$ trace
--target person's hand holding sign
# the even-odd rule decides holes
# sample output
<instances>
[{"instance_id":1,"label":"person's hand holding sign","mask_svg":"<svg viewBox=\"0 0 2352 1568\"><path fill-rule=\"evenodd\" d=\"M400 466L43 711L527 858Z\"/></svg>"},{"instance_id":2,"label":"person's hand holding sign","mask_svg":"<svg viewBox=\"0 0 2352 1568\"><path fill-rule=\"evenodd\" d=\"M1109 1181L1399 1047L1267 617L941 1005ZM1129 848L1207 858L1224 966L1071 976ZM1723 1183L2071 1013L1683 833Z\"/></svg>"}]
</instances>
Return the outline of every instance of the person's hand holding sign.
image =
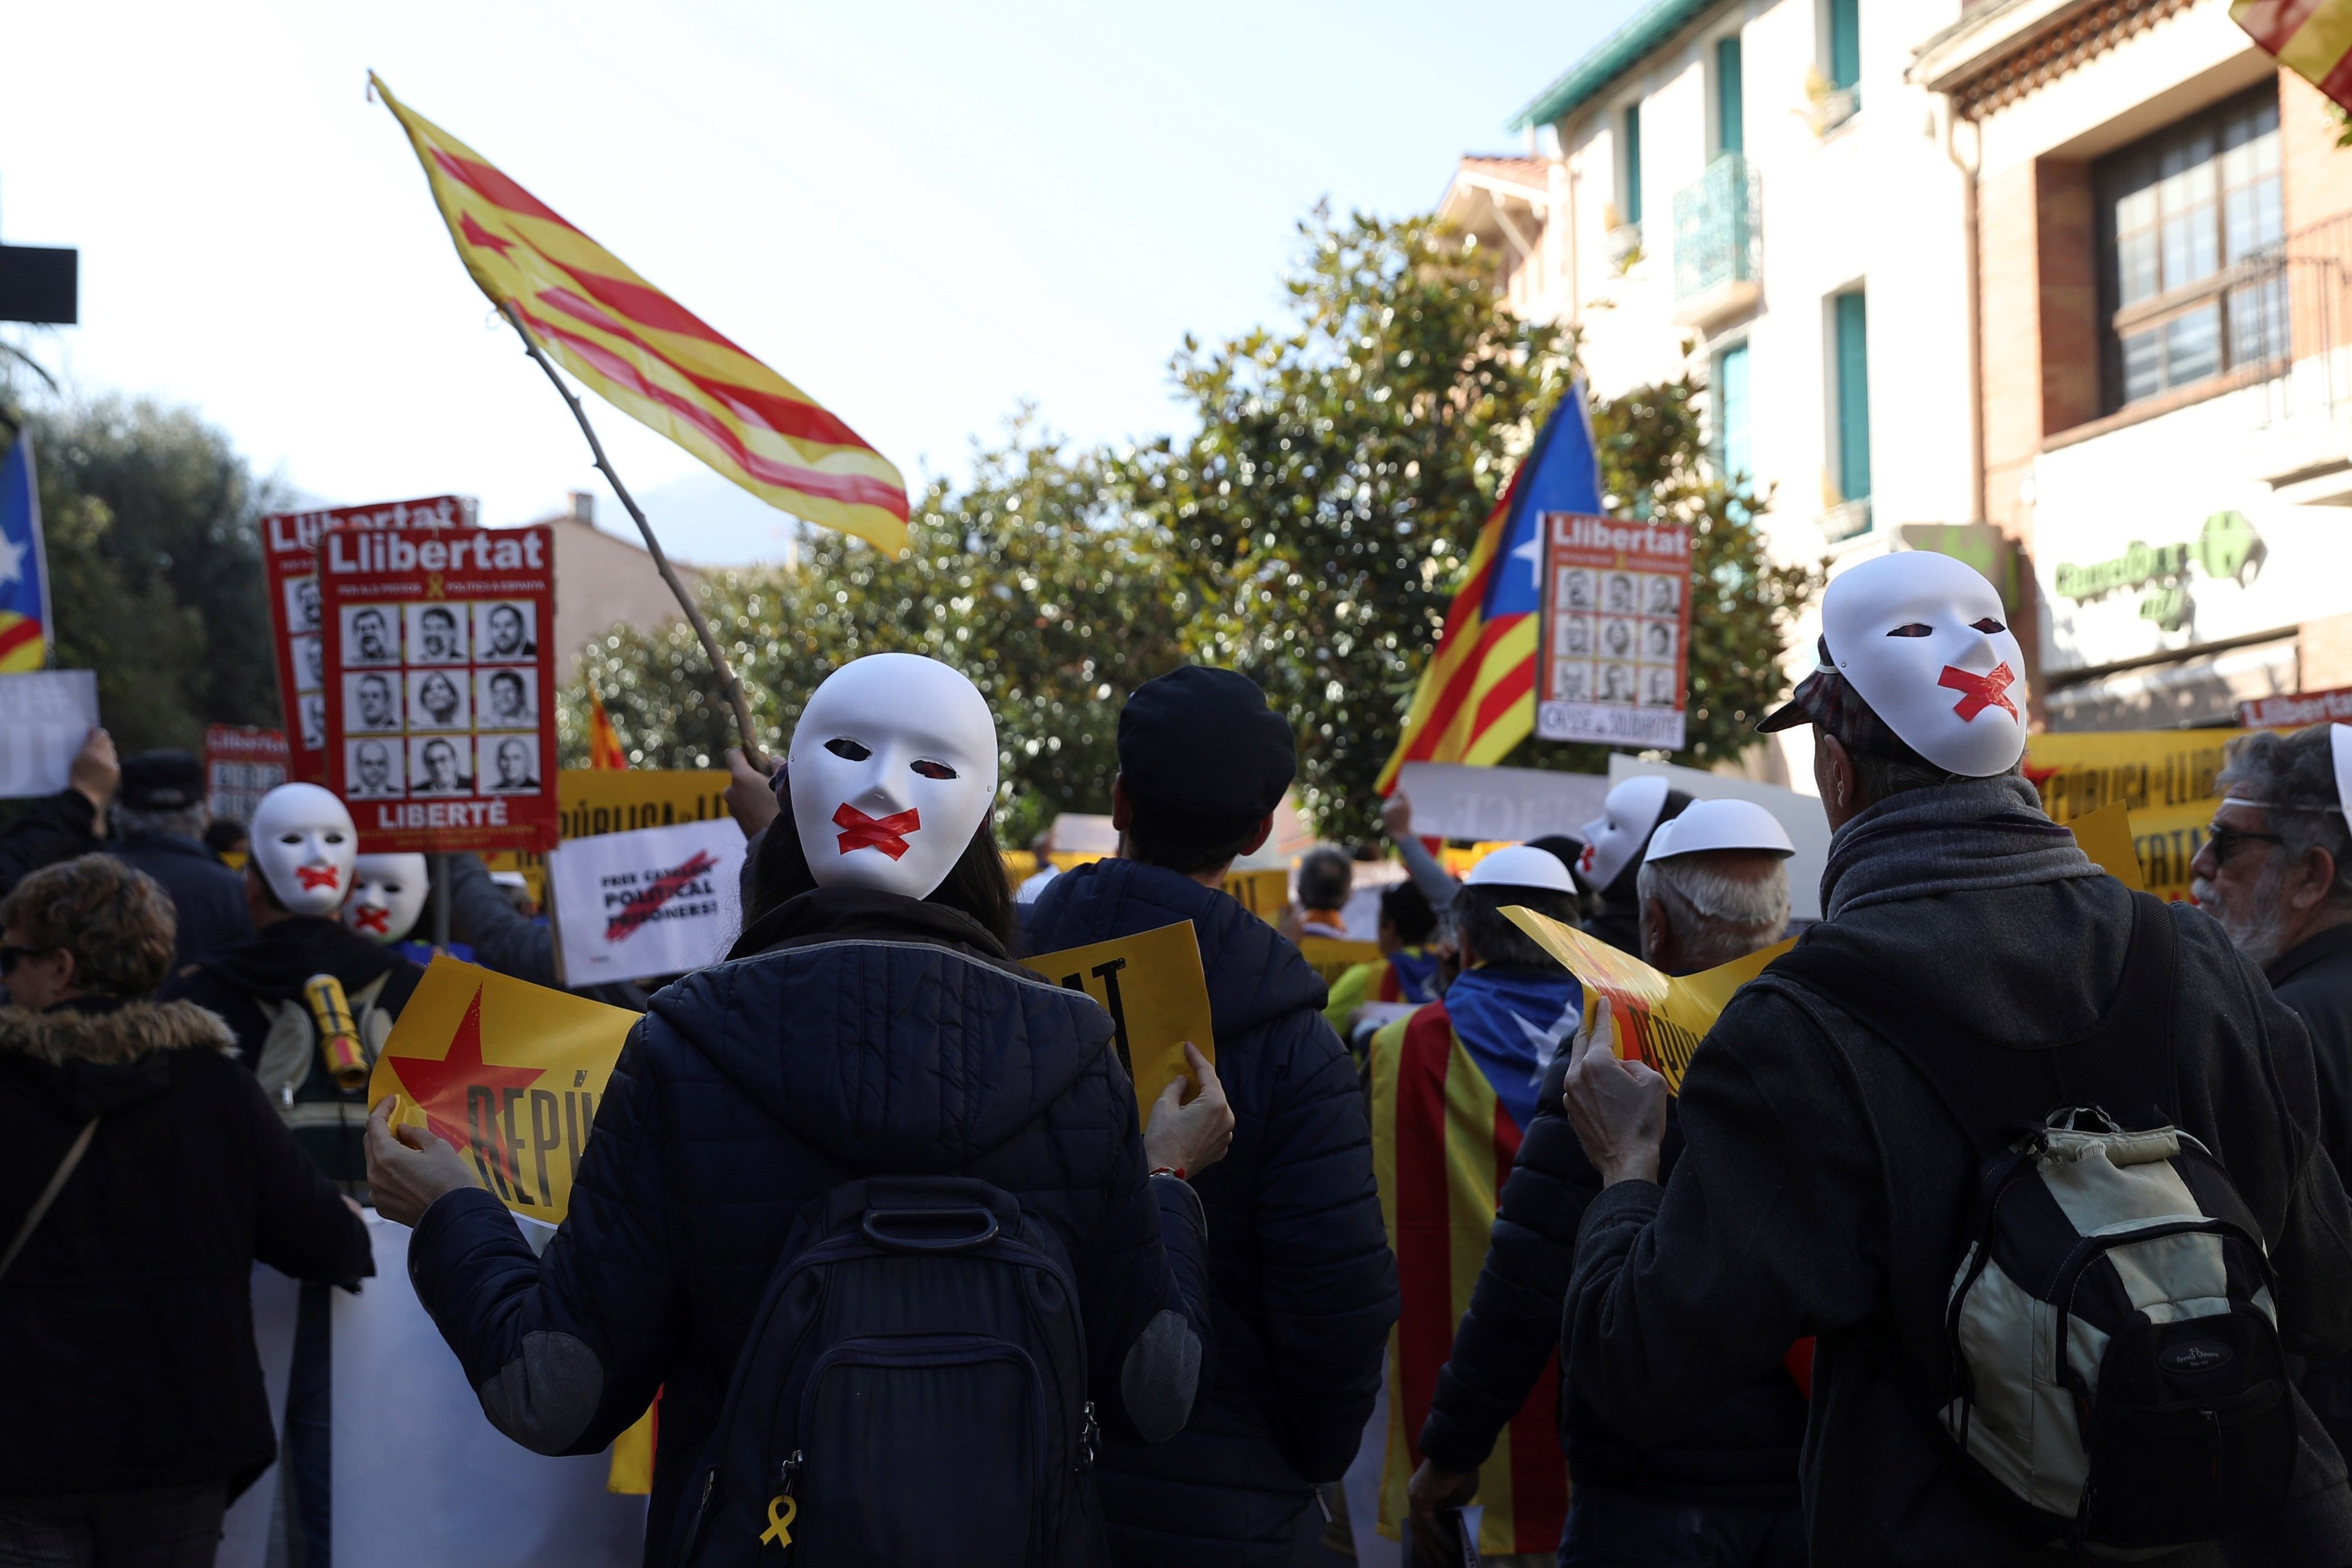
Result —
<instances>
[{"instance_id":1,"label":"person's hand holding sign","mask_svg":"<svg viewBox=\"0 0 2352 1568\"><path fill-rule=\"evenodd\" d=\"M1235 1121L1213 1066L1190 1040L1182 1047L1191 1072L1200 1089L1189 1100L1183 1098L1187 1084L1181 1077L1172 1079L1156 1100L1148 1122L1144 1139L1147 1167L1154 1171L1168 1169L1185 1178L1197 1173L1225 1155Z\"/></svg>"},{"instance_id":2,"label":"person's hand holding sign","mask_svg":"<svg viewBox=\"0 0 2352 1568\"><path fill-rule=\"evenodd\" d=\"M391 1127L390 1117L397 1097L387 1094L371 1111L364 1139L367 1180L377 1212L386 1218L414 1228L432 1203L448 1192L480 1184L457 1149L424 1127Z\"/></svg>"},{"instance_id":3,"label":"person's hand holding sign","mask_svg":"<svg viewBox=\"0 0 2352 1568\"><path fill-rule=\"evenodd\" d=\"M1610 1000L1604 995L1598 1003L1591 1030L1580 1030L1570 1043L1570 1062L1564 1079L1562 1105L1585 1152L1608 1186L1626 1180L1657 1181L1668 1094L1664 1079L1644 1062L1617 1058Z\"/></svg>"}]
</instances>

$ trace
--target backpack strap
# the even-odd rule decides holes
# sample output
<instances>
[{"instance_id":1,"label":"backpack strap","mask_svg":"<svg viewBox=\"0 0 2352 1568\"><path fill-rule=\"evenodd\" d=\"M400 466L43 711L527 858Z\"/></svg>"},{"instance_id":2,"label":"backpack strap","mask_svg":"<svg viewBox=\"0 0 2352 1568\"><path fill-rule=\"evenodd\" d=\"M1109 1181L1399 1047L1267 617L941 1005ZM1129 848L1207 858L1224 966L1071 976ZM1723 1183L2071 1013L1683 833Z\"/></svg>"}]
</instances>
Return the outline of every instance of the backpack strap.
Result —
<instances>
[{"instance_id":1,"label":"backpack strap","mask_svg":"<svg viewBox=\"0 0 2352 1568\"><path fill-rule=\"evenodd\" d=\"M2128 1124L2165 1125L2175 1104L2172 1026L2178 932L2164 903L2148 894L2132 894L2132 927L2121 984L2106 1009L2086 1036L2053 1047L2022 1047L1983 1035L1920 1005L1881 973L1851 954L1822 942L1801 942L1766 970L1830 1000L1897 1050L1922 1077L1978 1151L1989 1154L2006 1147L2019 1129L2034 1127L2050 1108L2097 1103Z\"/></svg>"}]
</instances>

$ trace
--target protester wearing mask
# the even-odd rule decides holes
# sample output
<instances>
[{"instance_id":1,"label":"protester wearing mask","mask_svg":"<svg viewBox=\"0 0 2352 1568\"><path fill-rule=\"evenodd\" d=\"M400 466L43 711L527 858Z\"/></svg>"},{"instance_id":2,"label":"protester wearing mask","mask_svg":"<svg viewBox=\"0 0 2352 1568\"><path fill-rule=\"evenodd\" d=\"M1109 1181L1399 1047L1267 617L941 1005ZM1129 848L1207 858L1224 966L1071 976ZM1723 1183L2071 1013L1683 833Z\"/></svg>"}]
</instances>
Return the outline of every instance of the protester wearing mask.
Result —
<instances>
[{"instance_id":1,"label":"protester wearing mask","mask_svg":"<svg viewBox=\"0 0 2352 1568\"><path fill-rule=\"evenodd\" d=\"M0 1563L17 1568L78 1563L210 1568L225 1509L271 1463L275 1439L251 1323L249 1283L256 1259L300 1279L350 1283L373 1272L365 1226L313 1167L232 1053L233 1042L218 1018L194 1005L147 1001L171 965L173 904L157 882L110 857L92 855L33 872L0 901L0 973L11 994L0 1020Z\"/></svg>"},{"instance_id":2,"label":"protester wearing mask","mask_svg":"<svg viewBox=\"0 0 2352 1568\"><path fill-rule=\"evenodd\" d=\"M1601 816L1585 824L1580 833L1586 846L1573 866L1579 881L1598 905L1586 925L1589 934L1637 956L1641 951L1639 872L1650 837L1663 823L1672 820L1689 805L1692 796L1670 787L1661 775L1637 775L1616 784L1606 795Z\"/></svg>"},{"instance_id":3,"label":"protester wearing mask","mask_svg":"<svg viewBox=\"0 0 2352 1568\"><path fill-rule=\"evenodd\" d=\"M1066 871L1041 896L1027 926L1034 948L1049 952L1191 921L1207 977L1218 1066L1231 1097L1235 1124L1230 1156L1197 1184L1208 1215L1219 1357L1204 1409L1176 1441L1148 1449L1113 1439L1097 1467L1117 1564L1279 1565L1320 1541L1327 1516L1313 1489L1344 1475L1376 1394L1382 1344L1396 1310L1395 1272L1381 1227L1362 1098L1349 1057L1320 1016L1327 988L1286 940L1222 890L1232 860L1260 847L1272 830L1272 812L1296 773L1296 744L1288 726L1249 678L1229 670L1187 666L1137 688L1120 714L1112 805L1119 857Z\"/></svg>"},{"instance_id":4,"label":"protester wearing mask","mask_svg":"<svg viewBox=\"0 0 2352 1568\"><path fill-rule=\"evenodd\" d=\"M2241 952L2263 968L2277 998L2299 1016L2311 1037L2319 1089L2320 1128L2326 1150L2339 1174L2352 1169L2352 836L2346 816L2352 808L2352 725L2315 725L2291 735L2260 731L2233 741L2215 785L2225 797L2192 864L2192 893L2200 908L2219 921ZM2300 1386L2342 1453L2352 1453L2352 1363L2322 1358L2308 1364Z\"/></svg>"},{"instance_id":5,"label":"protester wearing mask","mask_svg":"<svg viewBox=\"0 0 2352 1568\"><path fill-rule=\"evenodd\" d=\"M1797 1464L1806 1420L1805 1400L1789 1367L1775 1365L1664 1444L1638 1445L1570 1395L1557 1404L1559 1436L1575 1483L1559 1560L1562 1568L1631 1563L1690 1564L1690 1568L1801 1568L1806 1560ZM1549 1066L1499 1203L1487 1255L1419 1437L1423 1459L1409 1491L1418 1519L1475 1500L1480 1468L1556 1353L1580 1224L1602 1184L1564 1115L1559 1096L1570 1053L1561 1052ZM1767 810L1745 801L1698 800L1654 834L1637 877L1643 962L1667 973L1689 973L1730 962L1780 941L1789 917L1788 834ZM1683 1149L1678 1118L1670 1101L1660 1155L1664 1181Z\"/></svg>"},{"instance_id":6,"label":"protester wearing mask","mask_svg":"<svg viewBox=\"0 0 2352 1568\"><path fill-rule=\"evenodd\" d=\"M1833 834L1822 889L1825 917L1792 952L1734 995L1681 1081L1678 1110L1685 1146L1666 1186L1657 1184L1666 1097L1654 1071L1614 1057L1612 1027L1580 1043L1565 1079L1565 1109L1606 1187L1585 1212L1566 1312L1564 1362L1574 1395L1639 1444L1667 1442L1773 1368L1800 1337L1818 1335L1803 1484L1813 1564L2055 1564L2074 1560L2063 1515L2015 1516L2025 1501L1982 1455L2017 1454L2013 1416L1939 1430L1933 1411L1967 1410L1948 1317L1982 1170L2002 1139L2063 1105L2112 1102L2131 1127L2173 1122L2224 1163L2238 1200L2217 1199L2205 1165L2196 1193L2179 1190L2187 1144L2151 1143L2169 1171L2133 1179L2102 1150L2119 1192L2167 1176L2179 1204L2243 1207L2278 1284L2272 1308L2244 1300L2253 1266L2224 1275L2217 1238L2202 1237L2179 1256L2213 1262L2197 1285L2258 1316L2273 1310L2286 1351L2335 1355L2352 1348L2352 1215L2320 1139L2311 1049L2303 1027L2200 911L2141 900L2091 864L2018 773L2025 731L2020 652L1991 585L1954 559L1917 551L1864 561L1832 580L1823 601L1822 665L1762 727L1815 726L1817 784ZM2242 1419L2277 1419L2288 1451L2257 1471L2211 1469L2211 1482L2279 1481L2287 1500L2222 1543L2175 1552L2164 1561L2339 1564L2352 1560L2352 1505L2335 1448L2298 1397L2284 1390ZM2129 1325L2132 1302L2105 1257L2063 1343L2034 1340L2035 1303L1958 1352L2021 1398L2011 1368L2068 1357ZM2103 1442L2070 1399L2054 1398L2031 1420L2058 1507L2105 1506L2058 1474ZM2039 1165L2024 1167L2058 1245L2081 1233ZM2179 1363L2196 1375L2272 1364L2251 1352ZM2145 1254L2137 1289L2174 1289L2163 1255ZM2189 1509L2216 1494L2184 1487L2143 1506ZM2101 1411L2153 1443L2160 1437L2134 1413L2107 1410ZM2146 1471L2126 1466L2108 1478L2120 1488Z\"/></svg>"},{"instance_id":7,"label":"protester wearing mask","mask_svg":"<svg viewBox=\"0 0 2352 1568\"><path fill-rule=\"evenodd\" d=\"M1466 1301L1456 1298L1456 1254L1465 1230L1484 1237L1494 1221L1494 1172L1507 1169L1534 1121L1539 1084L1581 1015L1581 991L1576 981L1502 911L1525 907L1572 927L1577 923L1578 894L1567 867L1549 851L1518 845L1494 851L1474 866L1450 907L1462 969L1440 1000L1381 1030L1371 1041L1368 1073L1373 1125L1386 1132L1390 1163L1381 1166L1381 1197L1396 1247L1403 1300L1389 1393L1391 1424L1426 1407L1442 1376L1443 1357L1430 1348L1453 1344ZM1480 1552L1518 1556L1557 1544L1567 1486L1562 1451L1547 1398L1538 1418L1513 1426L1507 1500L1490 1499ZM1424 1484L1416 1499L1425 1530L1437 1508L1459 1508L1478 1489L1483 1451L1437 1494Z\"/></svg>"},{"instance_id":8,"label":"protester wearing mask","mask_svg":"<svg viewBox=\"0 0 2352 1568\"><path fill-rule=\"evenodd\" d=\"M117 835L110 852L161 884L175 906L175 969L253 933L242 879L219 862L203 841L211 823L202 760L186 751L164 750L139 753L122 763L121 784L112 805Z\"/></svg>"},{"instance_id":9,"label":"protester wearing mask","mask_svg":"<svg viewBox=\"0 0 2352 1568\"><path fill-rule=\"evenodd\" d=\"M1214 1070L1195 1055L1200 1090L1184 1103L1181 1079L1154 1106L1147 1136L1105 1012L1085 994L1044 982L1005 957L1011 900L991 826L999 752L986 702L964 677L929 658L887 653L844 665L812 695L794 731L786 774L789 806L761 844L757 906L730 959L657 993L612 1075L562 1226L539 1258L458 1153L418 1128L389 1132L382 1105L370 1131L370 1173L382 1214L414 1226L410 1275L495 1426L534 1452L596 1453L663 1394L646 1560L669 1561L708 1510L758 1503L711 1483L682 1502L688 1473L719 1425L735 1363L803 1205L844 1203L845 1184L892 1177L968 1178L1010 1194L1066 1249L1089 1355L1084 1388L1108 1435L1129 1442L1164 1441L1192 1413L1209 1342L1200 1205L1184 1175L1217 1160L1232 1127ZM994 1467L1014 1411L970 1411L941 1396L914 1432L878 1417L855 1442L810 1448L768 1510L769 1526L802 1534L897 1532L910 1561L950 1561L968 1519L948 1516L966 1471ZM845 1513L846 1474L863 1449L927 1444L941 1457L923 1469L873 1477ZM912 1386L876 1372L877 1399ZM1087 1544L1066 1539L1044 1543L1055 1555Z\"/></svg>"}]
</instances>

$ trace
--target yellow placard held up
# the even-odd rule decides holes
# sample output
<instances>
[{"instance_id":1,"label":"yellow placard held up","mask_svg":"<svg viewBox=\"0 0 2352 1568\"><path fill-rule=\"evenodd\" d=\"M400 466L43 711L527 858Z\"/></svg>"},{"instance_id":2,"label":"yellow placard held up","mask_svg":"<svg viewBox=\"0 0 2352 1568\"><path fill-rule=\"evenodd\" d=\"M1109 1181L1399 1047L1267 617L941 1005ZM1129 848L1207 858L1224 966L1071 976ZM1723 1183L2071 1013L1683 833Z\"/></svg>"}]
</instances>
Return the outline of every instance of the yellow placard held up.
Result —
<instances>
[{"instance_id":1,"label":"yellow placard held up","mask_svg":"<svg viewBox=\"0 0 2352 1568\"><path fill-rule=\"evenodd\" d=\"M1229 871L1224 881L1224 889L1252 913L1270 923L1278 921L1287 904L1290 872L1285 868Z\"/></svg>"},{"instance_id":2,"label":"yellow placard held up","mask_svg":"<svg viewBox=\"0 0 2352 1568\"><path fill-rule=\"evenodd\" d=\"M397 1094L396 1122L425 1126L465 1155L482 1184L515 1212L551 1225L561 1224L594 1116L622 1045L641 1015L507 977L444 955L436 956L404 1007L375 1065L369 1088L371 1104Z\"/></svg>"},{"instance_id":3,"label":"yellow placard held up","mask_svg":"<svg viewBox=\"0 0 2352 1568\"><path fill-rule=\"evenodd\" d=\"M724 794L730 781L729 773L713 770L564 769L557 778L561 837L567 840L728 816ZM536 852L506 851L483 857L488 869L520 871L526 879L535 901L545 904L545 857Z\"/></svg>"},{"instance_id":4,"label":"yellow placard held up","mask_svg":"<svg viewBox=\"0 0 2352 1568\"><path fill-rule=\"evenodd\" d=\"M2029 737L2024 774L2041 792L2044 808L2053 820L2063 826L2111 804L2121 803L2137 818L2143 812L2204 807L2208 816L2220 800L2214 779L2226 760L2225 746L2241 732L2223 729L2175 731L2038 733Z\"/></svg>"},{"instance_id":5,"label":"yellow placard held up","mask_svg":"<svg viewBox=\"0 0 2352 1568\"><path fill-rule=\"evenodd\" d=\"M1619 1058L1642 1059L1665 1078L1669 1093L1676 1093L1692 1056L1736 991L1795 943L1793 938L1724 965L1688 976L1667 976L1622 952L1538 912L1511 906L1502 912L1573 973L1583 991L1584 1025L1590 1030L1601 995L1611 1000Z\"/></svg>"},{"instance_id":6,"label":"yellow placard held up","mask_svg":"<svg viewBox=\"0 0 2352 1568\"><path fill-rule=\"evenodd\" d=\"M1115 1026L1115 1047L1134 1082L1139 1117L1148 1123L1152 1105L1170 1081L1191 1077L1181 1047L1189 1040L1213 1064L1215 1058L1210 1005L1196 936L1188 920L1137 934L1025 959L1025 966L1065 988L1083 991L1103 1005Z\"/></svg>"},{"instance_id":7,"label":"yellow placard held up","mask_svg":"<svg viewBox=\"0 0 2352 1568\"><path fill-rule=\"evenodd\" d=\"M2143 890L2146 882L2135 844L2129 811L2120 800L2075 819L2070 826L2078 844L2091 861L2134 890Z\"/></svg>"},{"instance_id":8,"label":"yellow placard held up","mask_svg":"<svg viewBox=\"0 0 2352 1568\"><path fill-rule=\"evenodd\" d=\"M1328 985L1356 965L1374 962L1383 956L1376 942L1306 935L1298 943L1301 955Z\"/></svg>"},{"instance_id":9,"label":"yellow placard held up","mask_svg":"<svg viewBox=\"0 0 2352 1568\"><path fill-rule=\"evenodd\" d=\"M2190 898L2191 863L2210 835L2210 823L2221 802L2217 799L2173 807L2130 811L2129 829L2142 871L2144 889L2169 901L2185 901Z\"/></svg>"}]
</instances>

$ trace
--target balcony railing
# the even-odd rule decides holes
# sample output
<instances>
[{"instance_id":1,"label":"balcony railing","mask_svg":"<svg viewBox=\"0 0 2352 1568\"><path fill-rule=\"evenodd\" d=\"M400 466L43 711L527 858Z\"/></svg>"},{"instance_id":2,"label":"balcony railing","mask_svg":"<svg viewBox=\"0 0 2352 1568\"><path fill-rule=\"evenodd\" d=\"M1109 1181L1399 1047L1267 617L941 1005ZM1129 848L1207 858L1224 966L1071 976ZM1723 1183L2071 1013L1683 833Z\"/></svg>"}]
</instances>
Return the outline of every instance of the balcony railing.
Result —
<instances>
[{"instance_id":1,"label":"balcony railing","mask_svg":"<svg viewBox=\"0 0 2352 1568\"><path fill-rule=\"evenodd\" d=\"M1717 157L1699 178L1675 194L1673 202L1676 319L1705 328L1752 307L1760 294L1761 268L1760 179L1740 153L1727 153Z\"/></svg>"}]
</instances>

